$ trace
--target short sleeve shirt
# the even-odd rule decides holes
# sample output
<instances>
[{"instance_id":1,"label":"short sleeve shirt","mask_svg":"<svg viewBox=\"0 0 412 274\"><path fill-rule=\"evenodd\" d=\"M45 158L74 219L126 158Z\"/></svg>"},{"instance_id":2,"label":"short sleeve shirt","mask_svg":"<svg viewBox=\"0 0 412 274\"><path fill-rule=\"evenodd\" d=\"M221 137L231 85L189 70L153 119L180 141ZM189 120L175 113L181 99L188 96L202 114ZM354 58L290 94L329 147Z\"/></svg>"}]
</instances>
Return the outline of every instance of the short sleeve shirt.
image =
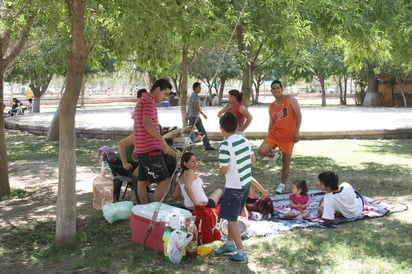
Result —
<instances>
[{"instance_id":1,"label":"short sleeve shirt","mask_svg":"<svg viewBox=\"0 0 412 274\"><path fill-rule=\"evenodd\" d=\"M323 213L322 218L332 220L334 220L335 216L335 212L340 212L346 218L350 218L357 217L362 215L363 206L362 199L358 198L351 185L345 182L343 182L339 187L337 191L325 194L324 199L324 209Z\"/></svg>"},{"instance_id":2,"label":"short sleeve shirt","mask_svg":"<svg viewBox=\"0 0 412 274\"><path fill-rule=\"evenodd\" d=\"M294 204L297 204L301 205L306 204L309 200L309 196L307 195L303 195L299 197L294 194L291 194L289 198ZM299 210L304 210L307 208L301 208L291 207L292 209Z\"/></svg>"},{"instance_id":3,"label":"short sleeve shirt","mask_svg":"<svg viewBox=\"0 0 412 274\"><path fill-rule=\"evenodd\" d=\"M252 151L250 142L242 136L237 134L233 134L221 143L219 150L219 166L228 166L228 171L225 175L226 182L225 183L225 188L242 189L248 187L250 184L252 179L251 160Z\"/></svg>"},{"instance_id":4,"label":"short sleeve shirt","mask_svg":"<svg viewBox=\"0 0 412 274\"><path fill-rule=\"evenodd\" d=\"M200 107L200 99L197 93L193 91L190 97L188 105L188 116L191 117L197 117L198 113L194 108L193 105L193 103L197 103Z\"/></svg>"},{"instance_id":5,"label":"short sleeve shirt","mask_svg":"<svg viewBox=\"0 0 412 274\"><path fill-rule=\"evenodd\" d=\"M143 117L148 117L151 119L152 123L156 130L160 133L160 125L158 119L158 114L156 106L155 97L149 93L145 93L136 105L134 116L134 129L135 147L134 151L139 154L149 152L157 149L161 149L160 141L154 137L144 128L143 121Z\"/></svg>"}]
</instances>

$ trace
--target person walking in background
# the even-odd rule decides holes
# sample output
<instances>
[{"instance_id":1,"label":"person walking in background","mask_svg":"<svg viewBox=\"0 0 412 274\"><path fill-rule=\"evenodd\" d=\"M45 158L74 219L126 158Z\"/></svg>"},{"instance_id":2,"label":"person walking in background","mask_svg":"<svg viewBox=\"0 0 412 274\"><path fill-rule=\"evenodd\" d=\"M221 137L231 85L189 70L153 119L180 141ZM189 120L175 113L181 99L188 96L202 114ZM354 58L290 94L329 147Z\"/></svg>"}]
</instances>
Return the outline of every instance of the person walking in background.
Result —
<instances>
[{"instance_id":1,"label":"person walking in background","mask_svg":"<svg viewBox=\"0 0 412 274\"><path fill-rule=\"evenodd\" d=\"M288 95L283 94L284 90L280 81L276 80L271 83L271 92L275 99L269 107L269 123L268 134L258 149L258 155L270 157L269 166L274 166L275 163L278 156L273 150L278 147L282 154L282 162L281 181L276 190L276 193L283 193L285 189L287 179L289 174L291 158L294 144L300 140L300 129L302 117L299 104L296 99Z\"/></svg>"},{"instance_id":2,"label":"person walking in background","mask_svg":"<svg viewBox=\"0 0 412 274\"><path fill-rule=\"evenodd\" d=\"M250 124L252 120L253 119L251 114L243 103L242 93L235 89L229 91L229 95L228 102L218 113L218 117L219 117L224 113L229 111L236 115L238 126L236 133L241 135L245 138L245 131Z\"/></svg>"},{"instance_id":3,"label":"person walking in background","mask_svg":"<svg viewBox=\"0 0 412 274\"><path fill-rule=\"evenodd\" d=\"M308 188L305 180L298 180L293 183L291 187L292 193L289 197L291 210L283 214L278 215L280 218L289 217L295 217L298 219L302 219L308 216L310 212L307 208L310 203L310 198L308 194Z\"/></svg>"},{"instance_id":4,"label":"person walking in background","mask_svg":"<svg viewBox=\"0 0 412 274\"><path fill-rule=\"evenodd\" d=\"M228 220L228 235L227 240L223 246L213 251L217 254L222 254L231 255L230 260L241 263L248 263L248 256L244 250L238 222L238 218L244 209L250 186L252 182L252 171L251 166L256 160L249 141L241 135L235 133L237 126L237 120L234 114L230 112L225 112L220 118L220 129L225 140L221 143L219 151L219 162L215 164L221 174L225 174L225 188L220 207L219 217Z\"/></svg>"},{"instance_id":5,"label":"person walking in background","mask_svg":"<svg viewBox=\"0 0 412 274\"><path fill-rule=\"evenodd\" d=\"M134 151L137 155L139 164L138 177L138 192L140 204L148 203L147 188L149 184L158 183L154 194L154 201L160 201L168 188L170 181L170 175L163 154L167 154L175 157L179 156L175 150L171 149L161 135L156 104L165 100L172 87L170 83L164 79L159 79L153 85L149 93L144 93L140 100L137 102L134 114L134 134L135 146Z\"/></svg>"},{"instance_id":6,"label":"person walking in background","mask_svg":"<svg viewBox=\"0 0 412 274\"><path fill-rule=\"evenodd\" d=\"M201 85L198 81L193 84L193 91L190 97L188 105L188 114L189 124L190 126L195 125L199 133L203 135L203 143L205 150L214 150L214 149L211 145L208 138L207 133L203 125L202 121L200 117L200 113L206 119L207 119L207 115L201 110L200 105L200 99L198 95L201 91Z\"/></svg>"}]
</instances>

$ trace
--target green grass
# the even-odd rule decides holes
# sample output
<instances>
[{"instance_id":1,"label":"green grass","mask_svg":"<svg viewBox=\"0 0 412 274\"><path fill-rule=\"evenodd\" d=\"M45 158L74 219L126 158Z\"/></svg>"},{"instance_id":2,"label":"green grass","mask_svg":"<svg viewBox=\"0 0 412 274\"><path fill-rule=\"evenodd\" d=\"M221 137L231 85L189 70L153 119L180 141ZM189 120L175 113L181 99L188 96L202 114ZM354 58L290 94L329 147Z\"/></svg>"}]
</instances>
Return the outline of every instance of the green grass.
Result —
<instances>
[{"instance_id":1,"label":"green grass","mask_svg":"<svg viewBox=\"0 0 412 274\"><path fill-rule=\"evenodd\" d=\"M57 245L54 240L55 221L45 222L29 217L27 224L18 226L2 235L0 241L1 273L28 273L31 269L43 273L72 273L76 272L95 273L189 273L203 272L208 273L246 273L259 272L282 273L412 273L412 232L411 228L412 218L410 211L391 214L382 218L368 219L339 225L337 229L320 229L316 228L300 229L267 237L257 237L244 241L251 262L247 265L240 265L228 262L228 258L211 255L199 258L195 261L174 265L163 261L162 255L131 241L130 225L127 220L108 224L102 217L100 211L90 211L79 206L78 212L89 212L78 217L76 241L69 246ZM335 170L342 180L350 182L366 196L386 199L411 205L412 183L412 140L320 140L318 141L301 141L295 147L289 180L304 179L308 181L311 189L317 189L317 174L325 170ZM14 131L6 131L6 135L9 163L16 163L49 159L58 160L58 144L46 142L45 137L19 133ZM206 192L211 193L215 188L224 186L224 178L213 168L218 152L204 152L201 146L192 149L199 161L198 170L206 185ZM78 139L76 153L79 166L97 166L96 150L103 145L116 146L116 141ZM254 176L267 188L273 191L280 179L280 160L275 168L268 169L267 160L257 156L258 162L253 168ZM10 202L23 198L30 200L32 193L14 189ZM255 151L260 144L261 140L252 142Z\"/></svg>"}]
</instances>

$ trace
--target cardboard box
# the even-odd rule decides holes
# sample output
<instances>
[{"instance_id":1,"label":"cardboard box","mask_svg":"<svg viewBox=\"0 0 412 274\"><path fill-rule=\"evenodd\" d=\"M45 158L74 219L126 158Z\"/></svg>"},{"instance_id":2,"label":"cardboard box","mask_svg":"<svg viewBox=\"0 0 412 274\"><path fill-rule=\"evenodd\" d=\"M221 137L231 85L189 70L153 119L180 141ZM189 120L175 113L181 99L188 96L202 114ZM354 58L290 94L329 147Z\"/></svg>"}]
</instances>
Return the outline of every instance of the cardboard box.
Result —
<instances>
[{"instance_id":1,"label":"cardboard box","mask_svg":"<svg viewBox=\"0 0 412 274\"><path fill-rule=\"evenodd\" d=\"M154 213L159 203L157 202L141 205L135 205L132 209L130 219L130 225L132 232L132 240L135 242L143 245L144 241L146 246L159 252L163 253L163 245L162 238L164 231L165 223L169 222L169 217L175 215L179 216L186 221L189 221L189 219L192 215L190 211L165 204L160 204L158 215L154 223L152 230L145 242L146 237L149 226L152 221L153 211Z\"/></svg>"}]
</instances>

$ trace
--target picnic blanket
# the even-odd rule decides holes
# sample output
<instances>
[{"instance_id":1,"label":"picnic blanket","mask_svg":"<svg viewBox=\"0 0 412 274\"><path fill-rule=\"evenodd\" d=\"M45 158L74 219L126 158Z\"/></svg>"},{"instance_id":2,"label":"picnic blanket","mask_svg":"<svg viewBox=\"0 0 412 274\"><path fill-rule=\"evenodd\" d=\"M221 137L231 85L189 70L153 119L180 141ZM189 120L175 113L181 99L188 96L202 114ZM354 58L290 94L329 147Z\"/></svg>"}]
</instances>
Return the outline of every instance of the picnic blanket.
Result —
<instances>
[{"instance_id":1,"label":"picnic blanket","mask_svg":"<svg viewBox=\"0 0 412 274\"><path fill-rule=\"evenodd\" d=\"M320 190L311 190L307 192L310 197L310 204L307 209L310 210L310 215L306 218L302 220L292 218L284 219L277 218L279 214L284 213L290 210L289 203L289 195L292 193L288 193L277 195L271 197L274 205L274 215L271 220L261 221L248 221L247 236L263 236L275 233L280 233L297 228L311 227L326 228L334 228L339 223L355 221L360 219L381 217L388 214L407 210L409 208L405 205L390 205L379 200L363 196L362 197L364 201L364 208L362 216L355 218L336 218L333 225L326 225L321 218L317 217L317 211L319 204L325 193Z\"/></svg>"}]
</instances>

